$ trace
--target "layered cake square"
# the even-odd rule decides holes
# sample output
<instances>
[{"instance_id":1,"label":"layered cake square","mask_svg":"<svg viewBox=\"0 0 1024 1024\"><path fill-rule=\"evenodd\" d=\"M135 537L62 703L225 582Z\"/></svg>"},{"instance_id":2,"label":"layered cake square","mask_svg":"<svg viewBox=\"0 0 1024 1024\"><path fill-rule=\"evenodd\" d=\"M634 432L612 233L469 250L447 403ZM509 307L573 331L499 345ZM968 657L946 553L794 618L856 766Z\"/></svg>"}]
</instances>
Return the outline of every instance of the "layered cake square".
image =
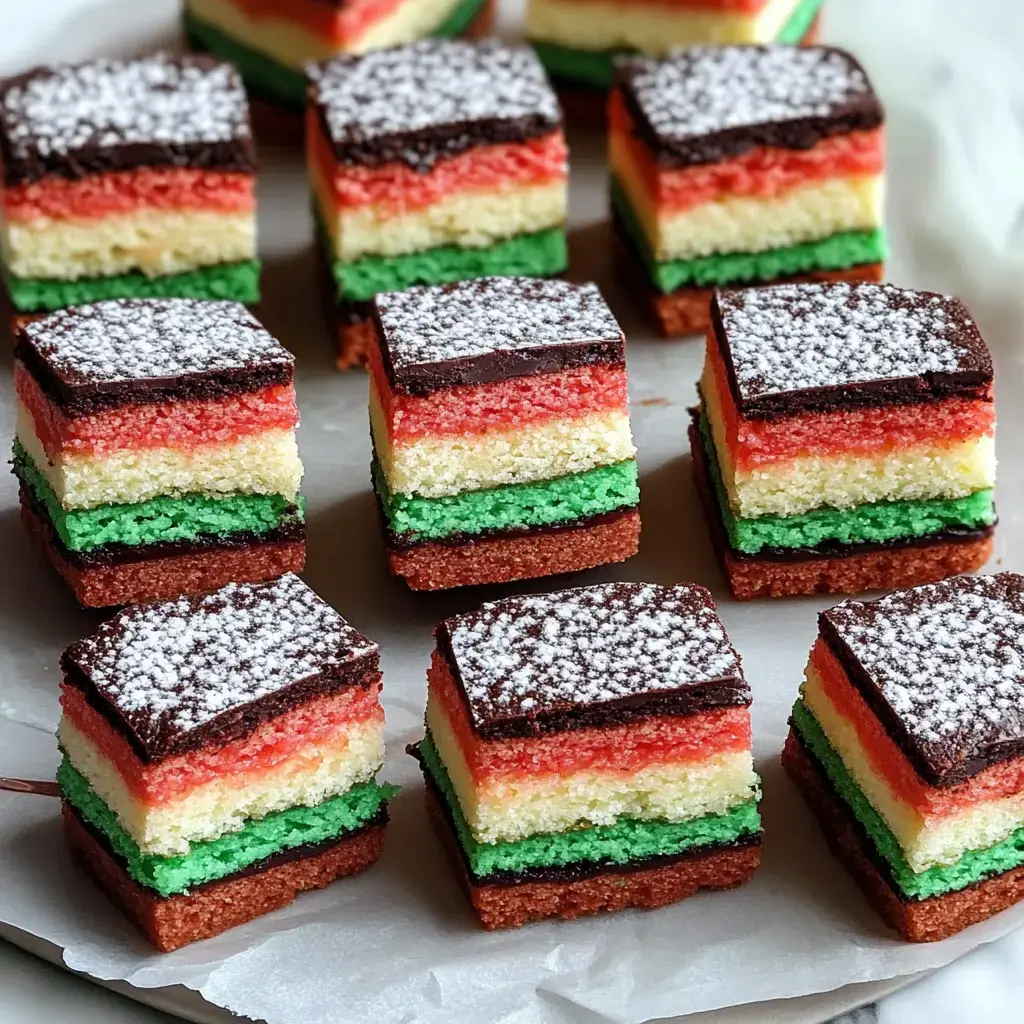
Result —
<instances>
[{"instance_id":1,"label":"layered cake square","mask_svg":"<svg viewBox=\"0 0 1024 1024\"><path fill-rule=\"evenodd\" d=\"M371 427L374 453L372 470L391 571L417 591L551 576L624 560L637 552L640 528L638 476L628 410L624 336L596 286L523 278L491 278L380 295L373 304L373 336L369 354Z\"/></svg>"},{"instance_id":2,"label":"layered cake square","mask_svg":"<svg viewBox=\"0 0 1024 1024\"><path fill-rule=\"evenodd\" d=\"M429 813L484 928L506 928L549 917L567 918L630 907L661 907L705 889L726 889L747 881L760 862L759 782L751 758L750 692L709 593L699 586L613 583L543 595L507 598L445 621L436 630L436 648L429 671L425 739L412 750L423 768Z\"/></svg>"},{"instance_id":3,"label":"layered cake square","mask_svg":"<svg viewBox=\"0 0 1024 1024\"><path fill-rule=\"evenodd\" d=\"M1024 899L1024 577L1012 572L990 576L953 579L893 594L874 602L848 601L822 614L801 693L794 708L783 763L815 814L831 847L884 920L910 942L941 940Z\"/></svg>"},{"instance_id":4,"label":"layered cake square","mask_svg":"<svg viewBox=\"0 0 1024 1024\"><path fill-rule=\"evenodd\" d=\"M13 465L19 482L22 520L82 604L101 607L169 597L216 588L226 583L265 580L303 567L305 556L304 500L298 495L302 469L294 434L297 423L293 358L239 303L152 299L108 301L54 313L22 325L15 335L16 432Z\"/></svg>"},{"instance_id":5,"label":"layered cake square","mask_svg":"<svg viewBox=\"0 0 1024 1024\"><path fill-rule=\"evenodd\" d=\"M312 71L307 133L307 158L322 251L328 305L339 332L339 366L343 368L366 358L368 304L378 293L494 275L551 276L567 267L566 235L568 160L559 105L539 62L529 49L492 40L479 43L429 40L387 51L339 59Z\"/></svg>"},{"instance_id":6,"label":"layered cake square","mask_svg":"<svg viewBox=\"0 0 1024 1024\"><path fill-rule=\"evenodd\" d=\"M623 260L634 273L664 335L675 336L705 331L712 294L717 286L753 286L786 281L881 280L887 248L883 223L884 111L864 71L851 55L829 47L731 46L692 48L661 60L639 57L620 61L609 105L609 155L613 220Z\"/></svg>"},{"instance_id":7,"label":"layered cake square","mask_svg":"<svg viewBox=\"0 0 1024 1024\"><path fill-rule=\"evenodd\" d=\"M157 55L129 61L99 60L76 66L41 67L0 83L0 162L2 166L0 237L3 275L15 309L26 314L112 298L137 297L223 298L249 303L258 301L260 268L256 247L256 162L243 81L231 66L207 57Z\"/></svg>"},{"instance_id":8,"label":"layered cake square","mask_svg":"<svg viewBox=\"0 0 1024 1024\"><path fill-rule=\"evenodd\" d=\"M496 0L185 0L184 23L191 48L210 51L237 66L251 92L281 108L301 113L306 101L306 65L346 54L399 46L424 37L485 36L493 23Z\"/></svg>"},{"instance_id":9,"label":"layered cake square","mask_svg":"<svg viewBox=\"0 0 1024 1024\"><path fill-rule=\"evenodd\" d=\"M206 595L125 609L63 653L59 742L63 758L58 774L66 836L78 861L160 952L218 934L290 903L297 894L366 869L380 854L392 788L374 780L384 755L384 715L380 702L379 649L291 573L271 582L228 586Z\"/></svg>"},{"instance_id":10,"label":"layered cake square","mask_svg":"<svg viewBox=\"0 0 1024 1024\"><path fill-rule=\"evenodd\" d=\"M993 369L990 354L965 306L955 298L882 284L790 285L717 294L712 303L706 361L699 388L701 401L689 431L693 470L719 559L736 598L825 592L852 593L926 583L980 568L990 558L995 518L993 495L995 476Z\"/></svg>"}]
</instances>

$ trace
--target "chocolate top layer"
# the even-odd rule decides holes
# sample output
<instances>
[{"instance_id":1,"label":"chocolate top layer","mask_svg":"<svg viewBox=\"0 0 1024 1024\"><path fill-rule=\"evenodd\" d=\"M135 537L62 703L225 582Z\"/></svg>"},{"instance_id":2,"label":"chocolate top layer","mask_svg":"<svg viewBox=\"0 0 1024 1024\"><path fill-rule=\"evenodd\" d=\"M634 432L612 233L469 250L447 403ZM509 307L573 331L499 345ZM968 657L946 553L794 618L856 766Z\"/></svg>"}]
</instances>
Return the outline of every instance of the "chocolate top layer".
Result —
<instances>
[{"instance_id":1,"label":"chocolate top layer","mask_svg":"<svg viewBox=\"0 0 1024 1024\"><path fill-rule=\"evenodd\" d=\"M712 324L725 364L734 400L743 417L767 419L810 411L830 411L838 408L920 402L952 396L986 397L993 378L992 358L965 306L956 298L887 285L839 284L791 285L717 293L712 302Z\"/></svg>"},{"instance_id":2,"label":"chocolate top layer","mask_svg":"<svg viewBox=\"0 0 1024 1024\"><path fill-rule=\"evenodd\" d=\"M51 174L74 180L92 174L152 166L187 167L254 173L256 165L245 92L238 72L230 65L203 55L178 56L156 55L128 61L103 59L76 66L40 67L0 82L0 140L5 186L29 183Z\"/></svg>"},{"instance_id":3,"label":"chocolate top layer","mask_svg":"<svg viewBox=\"0 0 1024 1024\"><path fill-rule=\"evenodd\" d=\"M539 61L530 48L508 45L492 39L479 42L428 38L402 47L337 57L310 70L310 97L336 159L342 163L374 165L400 160L420 172L428 171L440 158L452 156L483 143L521 141L550 133L561 125L560 107Z\"/></svg>"},{"instance_id":4,"label":"chocolate top layer","mask_svg":"<svg viewBox=\"0 0 1024 1024\"><path fill-rule=\"evenodd\" d=\"M586 723L616 719L619 708L663 708L666 698L698 697L701 706L749 705L749 691L742 675L739 657L729 642L709 591L694 585L667 587L641 583L611 583L548 594L510 598L484 604L478 610L443 621L437 631L438 645L464 692L472 725L482 736L525 735L569 729L565 718L580 712L596 712ZM723 690L724 700L707 701L708 691Z\"/></svg>"},{"instance_id":5,"label":"chocolate top layer","mask_svg":"<svg viewBox=\"0 0 1024 1024\"><path fill-rule=\"evenodd\" d=\"M261 704L277 705L283 692L320 680L316 691L328 689L325 678L348 684L361 682L364 673L377 671L379 650L292 573L268 583L228 586L206 595L126 608L100 626L97 632L67 648L60 663L71 684L84 680L90 695L103 704L109 718L121 726L150 762L193 747L191 737L215 734L221 739L233 732L232 724L253 717Z\"/></svg>"},{"instance_id":6,"label":"chocolate top layer","mask_svg":"<svg viewBox=\"0 0 1024 1024\"><path fill-rule=\"evenodd\" d=\"M1024 576L1008 572L990 576L958 578L895 593L874 602L847 601L819 616L821 632L869 703L882 712L879 716L887 730L907 752L921 776L934 785L952 785L979 772L988 765L1024 754Z\"/></svg>"},{"instance_id":7,"label":"chocolate top layer","mask_svg":"<svg viewBox=\"0 0 1024 1024\"><path fill-rule=\"evenodd\" d=\"M169 398L209 397L293 379L295 358L238 302L182 299L114 300L63 310L24 324L17 329L14 351L48 394L69 411L82 412L137 401L157 401Z\"/></svg>"},{"instance_id":8,"label":"chocolate top layer","mask_svg":"<svg viewBox=\"0 0 1024 1024\"><path fill-rule=\"evenodd\" d=\"M616 67L618 84L637 131L663 166L676 167L711 163L737 157L759 146L807 149L828 136L879 127L884 119L882 107L863 68L849 53L832 47L736 46L685 48L662 60L642 56L623 58Z\"/></svg>"},{"instance_id":9,"label":"chocolate top layer","mask_svg":"<svg viewBox=\"0 0 1024 1024\"><path fill-rule=\"evenodd\" d=\"M402 292L379 294L372 303L383 362L392 388L404 393L422 395L462 384L480 384L598 363L625 365L625 338L596 285L520 277L516 278L484 278L440 286L412 288Z\"/></svg>"}]
</instances>

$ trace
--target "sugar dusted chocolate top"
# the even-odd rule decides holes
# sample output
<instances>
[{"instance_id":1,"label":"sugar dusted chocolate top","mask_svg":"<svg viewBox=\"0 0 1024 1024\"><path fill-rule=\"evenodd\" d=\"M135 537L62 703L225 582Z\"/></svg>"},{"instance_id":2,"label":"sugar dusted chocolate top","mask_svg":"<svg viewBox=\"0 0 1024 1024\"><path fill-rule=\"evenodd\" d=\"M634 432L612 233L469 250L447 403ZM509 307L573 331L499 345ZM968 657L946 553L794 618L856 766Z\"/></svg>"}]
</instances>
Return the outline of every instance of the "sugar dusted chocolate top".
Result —
<instances>
[{"instance_id":1,"label":"sugar dusted chocolate top","mask_svg":"<svg viewBox=\"0 0 1024 1024\"><path fill-rule=\"evenodd\" d=\"M991 356L965 306L956 298L887 285L838 283L813 285L791 285L718 293L712 304L712 320L737 405L745 417L769 416L846 405L872 405L925 400L953 394L983 394L992 380Z\"/></svg>"},{"instance_id":2,"label":"sugar dusted chocolate top","mask_svg":"<svg viewBox=\"0 0 1024 1024\"><path fill-rule=\"evenodd\" d=\"M374 302L374 314L382 356L392 387L408 393L425 394L460 384L478 384L598 363L624 365L624 335L596 285L520 277L516 278L487 278L378 295Z\"/></svg>"},{"instance_id":3,"label":"sugar dusted chocolate top","mask_svg":"<svg viewBox=\"0 0 1024 1024\"><path fill-rule=\"evenodd\" d=\"M202 55L176 57L157 55L126 61L102 59L85 64L42 67L0 83L0 143L2 147L5 185L27 183L51 174L73 178L89 174L154 165L187 166L229 170L254 171L255 163L246 96L241 78L233 66Z\"/></svg>"},{"instance_id":4,"label":"sugar dusted chocolate top","mask_svg":"<svg viewBox=\"0 0 1024 1024\"><path fill-rule=\"evenodd\" d=\"M1024 752L1024 576L1007 572L991 576L962 577L895 593L874 602L847 601L821 615L822 633L852 671L855 681L883 706L890 727L899 730L903 744L927 780L938 785L958 782L995 762Z\"/></svg>"},{"instance_id":5,"label":"sugar dusted chocolate top","mask_svg":"<svg viewBox=\"0 0 1024 1024\"><path fill-rule=\"evenodd\" d=\"M602 714L612 721L622 708L647 711L662 698L701 700L720 687L724 704L745 705L750 701L738 658L726 635L709 592L692 584L666 587L642 583L612 583L542 595L514 597L482 605L478 610L445 621L437 632L440 645L464 691L473 725L482 734L530 731L558 731L571 716L589 715L584 724L595 724Z\"/></svg>"},{"instance_id":6,"label":"sugar dusted chocolate top","mask_svg":"<svg viewBox=\"0 0 1024 1024\"><path fill-rule=\"evenodd\" d=\"M310 70L311 98L336 158L342 162L375 164L400 160L419 170L426 171L441 157L454 155L480 143L518 141L549 133L561 125L560 105L533 50L491 39L480 42L428 38L402 47L338 57Z\"/></svg>"},{"instance_id":7,"label":"sugar dusted chocolate top","mask_svg":"<svg viewBox=\"0 0 1024 1024\"><path fill-rule=\"evenodd\" d=\"M376 672L379 648L356 630L294 574L266 583L227 586L207 595L127 608L100 626L96 633L70 646L62 657L62 668L73 681L80 679L152 760L189 748L191 735L208 733L221 723L229 730L262 704L275 705L286 691L321 677L346 678L354 668Z\"/></svg>"},{"instance_id":8,"label":"sugar dusted chocolate top","mask_svg":"<svg viewBox=\"0 0 1024 1024\"><path fill-rule=\"evenodd\" d=\"M874 128L883 122L882 109L863 68L848 52L829 47L755 46L698 46L674 52L668 59L632 57L622 59L616 74L625 99L639 130L661 161L679 165L717 162L762 145L805 149L831 134Z\"/></svg>"}]
</instances>

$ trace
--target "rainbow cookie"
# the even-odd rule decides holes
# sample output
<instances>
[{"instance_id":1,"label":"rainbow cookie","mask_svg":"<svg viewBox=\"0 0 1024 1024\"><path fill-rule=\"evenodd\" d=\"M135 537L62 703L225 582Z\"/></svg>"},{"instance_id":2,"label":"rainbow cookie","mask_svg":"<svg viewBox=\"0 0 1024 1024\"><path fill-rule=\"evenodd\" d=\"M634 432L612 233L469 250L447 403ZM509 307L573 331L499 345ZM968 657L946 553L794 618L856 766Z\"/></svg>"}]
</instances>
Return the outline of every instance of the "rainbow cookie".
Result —
<instances>
[{"instance_id":1,"label":"rainbow cookie","mask_svg":"<svg viewBox=\"0 0 1024 1024\"><path fill-rule=\"evenodd\" d=\"M604 910L665 906L704 888L731 888L747 880L760 862L759 782L751 758L750 692L709 593L698 586L613 583L550 594L503 599L441 623L428 679L425 739L410 751L422 762L430 814L485 929L506 928L549 917L569 918Z\"/></svg>"},{"instance_id":2,"label":"rainbow cookie","mask_svg":"<svg viewBox=\"0 0 1024 1024\"><path fill-rule=\"evenodd\" d=\"M339 367L365 359L367 304L377 293L493 275L549 276L565 270L568 160L558 103L535 56L527 48L490 42L425 41L398 49L339 59L313 71L307 132L307 156L329 296L340 331Z\"/></svg>"},{"instance_id":3,"label":"rainbow cookie","mask_svg":"<svg viewBox=\"0 0 1024 1024\"><path fill-rule=\"evenodd\" d=\"M852 593L925 583L980 568L991 554L994 523L993 489L995 480L993 374L990 354L963 304L953 298L883 285L784 285L720 294L713 300L705 366L700 384L701 406L689 431L694 471L719 558L735 595L741 599L822 592Z\"/></svg>"},{"instance_id":4,"label":"rainbow cookie","mask_svg":"<svg viewBox=\"0 0 1024 1024\"><path fill-rule=\"evenodd\" d=\"M372 865L381 850L392 788L374 781L384 755L384 714L380 704L379 650L293 574L269 583L229 585L208 595L128 608L64 651L58 741L64 758L58 772L66 835L77 858L159 951L169 951L237 926L289 903L301 891L322 886Z\"/></svg>"},{"instance_id":5,"label":"rainbow cookie","mask_svg":"<svg viewBox=\"0 0 1024 1024\"><path fill-rule=\"evenodd\" d=\"M15 336L16 434L13 463L20 486L22 519L83 606L110 606L204 591L231 582L258 581L303 568L305 554L303 499L297 494L302 470L295 439L294 359L239 303L173 300L115 300L62 311L22 324Z\"/></svg>"},{"instance_id":6,"label":"rainbow cookie","mask_svg":"<svg viewBox=\"0 0 1024 1024\"><path fill-rule=\"evenodd\" d=\"M1024 673L1024 577L1011 572L991 576L953 579L892 594L875 602L848 601L820 615L820 630L794 712L782 762L803 793L833 849L886 922L909 941L941 940L1024 899Z\"/></svg>"},{"instance_id":7,"label":"rainbow cookie","mask_svg":"<svg viewBox=\"0 0 1024 1024\"><path fill-rule=\"evenodd\" d=\"M0 194L0 243L3 275L15 309L25 314L112 298L169 296L258 302L260 269L256 249L255 189L256 167L246 98L240 77L232 67L207 57L154 56L130 61L101 60L77 66L42 67L0 83L0 154L3 173Z\"/></svg>"},{"instance_id":8,"label":"rainbow cookie","mask_svg":"<svg viewBox=\"0 0 1024 1024\"><path fill-rule=\"evenodd\" d=\"M595 286L522 278L487 278L471 282L379 295L373 305L373 337L370 349L370 417L374 451L372 474L381 512L391 571L415 589L434 589L548 576L623 560L636 553L640 527L637 470L629 420L623 334Z\"/></svg>"},{"instance_id":9,"label":"rainbow cookie","mask_svg":"<svg viewBox=\"0 0 1024 1024\"><path fill-rule=\"evenodd\" d=\"M881 280L887 245L883 226L884 112L862 67L847 53L831 48L733 46L685 50L664 61L637 57L620 62L609 106L609 155L613 218L624 261L632 268L663 332L670 337L705 331L714 287L760 285L784 281Z\"/></svg>"}]
</instances>

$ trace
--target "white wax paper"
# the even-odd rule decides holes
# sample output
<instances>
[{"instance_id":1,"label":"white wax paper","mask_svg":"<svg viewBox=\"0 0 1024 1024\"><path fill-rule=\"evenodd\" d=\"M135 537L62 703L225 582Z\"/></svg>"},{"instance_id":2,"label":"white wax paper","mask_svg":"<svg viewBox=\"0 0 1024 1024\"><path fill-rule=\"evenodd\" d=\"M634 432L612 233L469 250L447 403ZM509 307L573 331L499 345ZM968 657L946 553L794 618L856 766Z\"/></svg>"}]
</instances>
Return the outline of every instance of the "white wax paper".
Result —
<instances>
[{"instance_id":1,"label":"white wax paper","mask_svg":"<svg viewBox=\"0 0 1024 1024\"><path fill-rule=\"evenodd\" d=\"M738 604L730 600L714 562L689 478L684 429L703 352L700 343L655 341L610 268L601 137L576 133L573 143L572 234L573 277L601 282L628 333L634 425L642 471L644 534L641 554L625 566L575 577L573 584L615 578L665 582L696 581L712 587L753 689L755 748L764 782L765 861L754 882L737 892L699 896L674 907L487 934L478 930L424 820L417 770L402 749L419 735L432 624L498 591L414 595L386 576L369 485L364 376L335 376L315 291L307 201L299 155L285 147L265 146L261 204L267 323L297 354L310 529L309 583L383 647L389 755L382 777L402 784L382 862L363 876L302 897L291 907L210 941L164 956L154 955L103 898L70 868L52 799L0 793L0 920L60 944L70 968L144 987L184 984L224 1007L277 1024L564 1022L634 1022L743 1003L800 995L935 968L1024 922L1024 906L935 946L906 946L884 929L831 857L777 762L789 712L825 599ZM1024 76L1019 65L1024 13L999 0L829 0L827 36L861 55L888 105L894 281L960 294L970 305L996 355L1000 420L1001 524L993 568L1021 568L1020 476L1024 386L1020 338L1024 299ZM0 774L48 777L56 766L57 654L101 618L78 609L20 532L14 484L0 480L0 615ZM0 13L0 71L12 71L36 60L101 52L106 31L119 52L138 39L148 45L173 18L173 5L55 0ZM4 381L0 437L11 433L10 386ZM543 582L500 591L558 588L565 581Z\"/></svg>"}]
</instances>

